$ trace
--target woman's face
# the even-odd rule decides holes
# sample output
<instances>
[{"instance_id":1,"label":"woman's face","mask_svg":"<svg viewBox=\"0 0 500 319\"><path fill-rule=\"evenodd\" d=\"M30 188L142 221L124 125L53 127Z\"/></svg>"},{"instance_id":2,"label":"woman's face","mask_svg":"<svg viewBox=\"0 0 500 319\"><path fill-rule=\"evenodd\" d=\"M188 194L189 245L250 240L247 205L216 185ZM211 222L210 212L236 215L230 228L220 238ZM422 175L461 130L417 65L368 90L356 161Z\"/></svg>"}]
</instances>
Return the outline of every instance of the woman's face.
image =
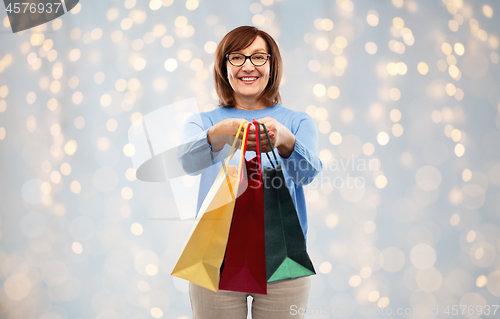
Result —
<instances>
[{"instance_id":1,"label":"woman's face","mask_svg":"<svg viewBox=\"0 0 500 319\"><path fill-rule=\"evenodd\" d=\"M228 79L234 92L235 98L246 99L259 96L268 84L270 71L270 64L269 59L263 66L254 66L248 58L242 66L234 66L227 61L226 63L228 74ZM243 50L231 52L229 53L241 53L247 56L257 52L262 53L268 53L266 43L262 37L258 36L251 45ZM247 78L244 80L241 78ZM257 78L255 79L249 79L251 78Z\"/></svg>"}]
</instances>

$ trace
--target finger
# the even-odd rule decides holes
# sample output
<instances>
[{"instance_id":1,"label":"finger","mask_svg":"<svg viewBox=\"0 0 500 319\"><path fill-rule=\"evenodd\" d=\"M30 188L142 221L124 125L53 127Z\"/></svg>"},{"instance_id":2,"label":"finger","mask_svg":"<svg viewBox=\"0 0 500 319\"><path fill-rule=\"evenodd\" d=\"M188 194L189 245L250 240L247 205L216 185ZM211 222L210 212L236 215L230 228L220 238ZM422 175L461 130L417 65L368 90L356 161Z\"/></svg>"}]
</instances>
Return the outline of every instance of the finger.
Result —
<instances>
[{"instance_id":1,"label":"finger","mask_svg":"<svg viewBox=\"0 0 500 319\"><path fill-rule=\"evenodd\" d=\"M254 125L252 132L254 133L258 131L261 132L261 133L264 132L264 128L263 126L259 124L258 126L258 130L257 130Z\"/></svg>"},{"instance_id":2,"label":"finger","mask_svg":"<svg viewBox=\"0 0 500 319\"><path fill-rule=\"evenodd\" d=\"M249 128L249 135L255 135L256 134L256 130L254 129L250 130Z\"/></svg>"},{"instance_id":3,"label":"finger","mask_svg":"<svg viewBox=\"0 0 500 319\"><path fill-rule=\"evenodd\" d=\"M265 125L265 129L269 130L268 131L268 132L270 131L274 131L275 129L275 125L274 127L273 123L269 122L267 123L262 123ZM264 129L264 127L261 128Z\"/></svg>"},{"instance_id":4,"label":"finger","mask_svg":"<svg viewBox=\"0 0 500 319\"><path fill-rule=\"evenodd\" d=\"M249 136L255 137L259 135L260 135L260 136L265 138L266 136L266 131L262 129L261 129L259 133L261 134L259 134L256 132L249 133ZM271 135L269 136L274 136L274 133L272 131L268 131L267 134Z\"/></svg>"},{"instance_id":5,"label":"finger","mask_svg":"<svg viewBox=\"0 0 500 319\"><path fill-rule=\"evenodd\" d=\"M256 142L258 138L258 135L256 134L249 134L248 137L248 141L251 141Z\"/></svg>"},{"instance_id":6,"label":"finger","mask_svg":"<svg viewBox=\"0 0 500 319\"><path fill-rule=\"evenodd\" d=\"M265 133L264 134L260 133L262 134L258 135L257 134L249 136L248 139L250 141L254 141L254 142L260 139L261 143L265 143L263 142L267 141L267 137Z\"/></svg>"},{"instance_id":7,"label":"finger","mask_svg":"<svg viewBox=\"0 0 500 319\"><path fill-rule=\"evenodd\" d=\"M268 144L263 144L259 145L259 148L260 152L269 152L271 148L270 148ZM250 146L256 151L257 147L257 145L253 146L254 145Z\"/></svg>"},{"instance_id":8,"label":"finger","mask_svg":"<svg viewBox=\"0 0 500 319\"><path fill-rule=\"evenodd\" d=\"M256 146L249 146L251 145L247 146L246 150L248 151L252 151L256 152L257 151Z\"/></svg>"},{"instance_id":9,"label":"finger","mask_svg":"<svg viewBox=\"0 0 500 319\"><path fill-rule=\"evenodd\" d=\"M247 150L251 150L256 151L257 147L257 143L253 142L249 142L247 145ZM260 144L259 147L261 150L262 152L262 150L267 148L268 150L269 148L270 147L266 146L268 144Z\"/></svg>"},{"instance_id":10,"label":"finger","mask_svg":"<svg viewBox=\"0 0 500 319\"><path fill-rule=\"evenodd\" d=\"M269 144L265 143L267 144L261 144L260 146L262 150L269 149Z\"/></svg>"},{"instance_id":11,"label":"finger","mask_svg":"<svg viewBox=\"0 0 500 319\"><path fill-rule=\"evenodd\" d=\"M267 133L261 133L260 138L261 141L264 145L264 143L268 144L268 135L265 134ZM274 135L270 133L272 133L271 131L269 134L269 140L270 138L272 142L272 140Z\"/></svg>"},{"instance_id":12,"label":"finger","mask_svg":"<svg viewBox=\"0 0 500 319\"><path fill-rule=\"evenodd\" d=\"M237 136L240 138L240 137L244 137L245 136L245 132L244 128L239 132L241 133ZM250 128L248 131L250 132Z\"/></svg>"},{"instance_id":13,"label":"finger","mask_svg":"<svg viewBox=\"0 0 500 319\"><path fill-rule=\"evenodd\" d=\"M267 138L264 132L264 134L261 133L259 136L260 142L261 144L265 144L267 142ZM256 138L257 140L257 135Z\"/></svg>"},{"instance_id":14,"label":"finger","mask_svg":"<svg viewBox=\"0 0 500 319\"><path fill-rule=\"evenodd\" d=\"M270 130L268 126L264 123L260 122L262 123L257 123L259 124L258 127L259 131L263 132L264 130L264 126L261 124L264 124L265 125L267 130L269 131Z\"/></svg>"},{"instance_id":15,"label":"finger","mask_svg":"<svg viewBox=\"0 0 500 319\"><path fill-rule=\"evenodd\" d=\"M258 141L256 140L248 140L247 144L248 143L250 145L256 145ZM261 140L262 141L258 144L263 145L264 145L264 141Z\"/></svg>"},{"instance_id":16,"label":"finger","mask_svg":"<svg viewBox=\"0 0 500 319\"><path fill-rule=\"evenodd\" d=\"M257 121L262 122L268 122L269 120L273 120L273 118L267 117L263 117L265 118L257 119Z\"/></svg>"},{"instance_id":17,"label":"finger","mask_svg":"<svg viewBox=\"0 0 500 319\"><path fill-rule=\"evenodd\" d=\"M240 136L238 136L238 143L242 144L245 139L244 135L240 134Z\"/></svg>"}]
</instances>

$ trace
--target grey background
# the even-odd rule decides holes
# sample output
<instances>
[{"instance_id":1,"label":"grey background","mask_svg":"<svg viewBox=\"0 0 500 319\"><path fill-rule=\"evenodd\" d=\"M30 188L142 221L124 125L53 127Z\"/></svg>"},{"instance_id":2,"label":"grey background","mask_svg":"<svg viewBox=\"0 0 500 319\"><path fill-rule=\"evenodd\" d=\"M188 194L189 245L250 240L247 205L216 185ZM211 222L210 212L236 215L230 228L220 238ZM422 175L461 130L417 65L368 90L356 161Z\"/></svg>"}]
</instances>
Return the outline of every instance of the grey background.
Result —
<instances>
[{"instance_id":1,"label":"grey background","mask_svg":"<svg viewBox=\"0 0 500 319\"><path fill-rule=\"evenodd\" d=\"M309 304L312 318L355 317L317 310L350 307L426 308L439 306L440 318L447 305L499 305L500 290L500 160L500 96L498 55L499 5L497 1L320 1L308 3L301 1L201 1L195 10L187 10L185 1L177 1L153 11L147 1L84 1L55 22L12 35L9 25L0 25L0 230L0 314L6 318L191 318L187 282L169 275L193 222L166 220L176 218L177 213L169 184L135 181L130 157L126 155L127 132L133 120L174 102L195 96L201 112L216 107L211 66L215 55L205 50L207 41L219 42L225 34L237 26L255 24L276 38L283 58L284 76L281 91L284 107L312 114L320 129L319 151L325 168L307 189L309 225L307 246L318 274L313 276ZM461 75L459 80L451 78L442 44L464 44L465 54L452 52ZM401 17L414 36L414 44L408 46L393 25L393 18ZM405 62L407 73L390 76L387 64ZM363 188L347 188L347 175L365 180ZM319 85L339 88L338 99L322 93ZM340 35L348 43L341 53L330 49ZM406 50L401 54L389 50L391 39L404 44ZM340 55L347 62L343 74L332 70ZM368 11L375 10L380 20L375 27L367 23ZM168 72L163 66L167 58L179 61L176 69ZM444 89L448 82L464 92L450 96ZM375 42L378 51L371 56L365 49L366 42ZM376 139L380 132L388 133L389 142L382 146ZM417 71L418 62L425 62L430 70L424 76ZM319 19L331 19L334 28L323 30ZM450 29L449 20L464 20L456 32ZM136 19L128 30L121 27L127 16ZM395 136L392 130L397 121L403 128L402 136ZM401 98L391 100L390 89L398 88ZM404 315L400 318L437 318L431 315ZM483 5L489 5L494 13L490 19L483 11ZM182 62L181 50L190 50L192 57ZM110 131L106 125L111 118L117 122L116 130ZM162 45L165 36L175 39L169 48ZM63 162L71 166L69 175L61 174ZM188 27L175 23L179 16L187 18ZM78 146L71 156L65 150L66 144ZM454 151L459 143L466 151L459 157ZM378 170L366 169L368 161L378 163ZM394 108L400 111L401 119L389 116ZM339 145L331 135L335 131L343 138ZM57 52L56 60L48 61L50 49ZM57 99L57 109L48 108L50 99ZM119 80L127 81L128 86L122 90ZM359 316L379 319L387 315ZM7 14L0 9L1 22ZM110 106L106 105L107 93L111 98Z\"/></svg>"}]
</instances>

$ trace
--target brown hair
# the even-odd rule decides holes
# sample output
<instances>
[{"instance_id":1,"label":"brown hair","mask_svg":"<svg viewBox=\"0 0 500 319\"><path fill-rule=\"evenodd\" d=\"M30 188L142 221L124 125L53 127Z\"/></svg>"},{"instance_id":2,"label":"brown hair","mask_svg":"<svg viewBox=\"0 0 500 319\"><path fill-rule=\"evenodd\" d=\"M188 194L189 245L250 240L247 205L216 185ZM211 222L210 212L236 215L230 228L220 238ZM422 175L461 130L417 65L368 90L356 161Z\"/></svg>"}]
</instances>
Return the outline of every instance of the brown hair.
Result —
<instances>
[{"instance_id":1,"label":"brown hair","mask_svg":"<svg viewBox=\"0 0 500 319\"><path fill-rule=\"evenodd\" d=\"M281 99L279 91L279 86L282 76L282 61L278 46L272 37L267 33L252 26L241 26L227 33L217 47L215 54L214 74L215 88L219 98L219 106L226 107L235 107L234 93L227 76L226 54L232 52L244 49L251 45L255 39L259 36L264 39L271 55L267 63L270 63L270 72L268 84L257 100L262 100L266 106L271 106L275 104L281 104Z\"/></svg>"}]
</instances>

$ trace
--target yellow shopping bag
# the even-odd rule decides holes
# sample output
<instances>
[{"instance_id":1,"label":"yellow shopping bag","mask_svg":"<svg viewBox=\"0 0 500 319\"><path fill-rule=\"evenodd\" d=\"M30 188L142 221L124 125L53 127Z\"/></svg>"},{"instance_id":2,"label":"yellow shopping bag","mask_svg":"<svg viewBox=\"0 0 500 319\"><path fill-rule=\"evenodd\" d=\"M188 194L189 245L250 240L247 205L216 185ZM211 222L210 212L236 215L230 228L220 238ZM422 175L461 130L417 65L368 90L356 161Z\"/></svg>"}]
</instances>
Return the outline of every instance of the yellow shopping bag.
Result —
<instances>
[{"instance_id":1,"label":"yellow shopping bag","mask_svg":"<svg viewBox=\"0 0 500 319\"><path fill-rule=\"evenodd\" d=\"M232 146L229 157L218 174L213 184L201 205L198 217L171 275L185 279L195 284L217 292L219 283L221 265L224 258L234 207L240 184L240 174L243 168L244 159L242 151L238 171L235 166L227 166L236 151L235 146L242 128L245 124L244 134L245 138L250 123L246 121L240 125ZM242 139L246 144L246 138Z\"/></svg>"}]
</instances>

